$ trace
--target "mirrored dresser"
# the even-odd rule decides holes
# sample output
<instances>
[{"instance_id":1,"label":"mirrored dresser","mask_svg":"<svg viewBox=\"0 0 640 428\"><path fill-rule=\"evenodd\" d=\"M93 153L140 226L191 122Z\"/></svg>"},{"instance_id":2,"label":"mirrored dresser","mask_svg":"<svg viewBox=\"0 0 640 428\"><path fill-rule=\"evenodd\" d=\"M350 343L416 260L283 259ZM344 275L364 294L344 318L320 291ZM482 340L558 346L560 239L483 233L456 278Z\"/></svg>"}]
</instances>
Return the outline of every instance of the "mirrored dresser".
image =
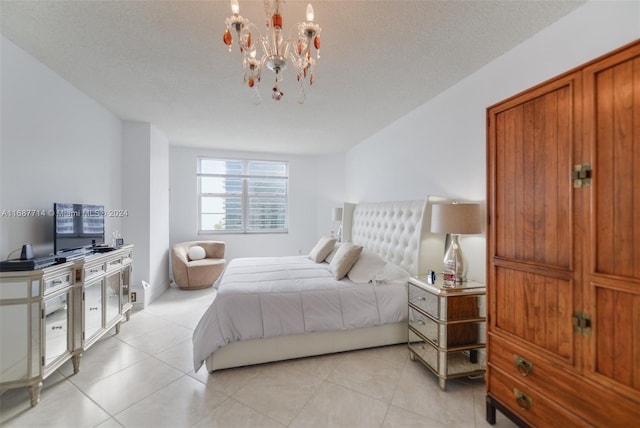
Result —
<instances>
[{"instance_id":1,"label":"mirrored dresser","mask_svg":"<svg viewBox=\"0 0 640 428\"><path fill-rule=\"evenodd\" d=\"M81 284L76 282L74 263L70 262L40 270L17 272L2 272L0 290L0 335L2 343L0 349L0 388L29 387L32 407L38 403L42 381L51 373L75 355L74 370L77 371L77 355L73 351L73 339L74 299L75 291Z\"/></svg>"},{"instance_id":2,"label":"mirrored dresser","mask_svg":"<svg viewBox=\"0 0 640 428\"><path fill-rule=\"evenodd\" d=\"M69 360L73 359L74 373L79 372L81 354L112 328L119 332L121 320L128 319L132 307L130 299L130 278L133 246L129 245L107 253L90 255L86 258L31 271L0 272L0 392L12 388L28 387L32 407L38 404L43 380Z\"/></svg>"}]
</instances>

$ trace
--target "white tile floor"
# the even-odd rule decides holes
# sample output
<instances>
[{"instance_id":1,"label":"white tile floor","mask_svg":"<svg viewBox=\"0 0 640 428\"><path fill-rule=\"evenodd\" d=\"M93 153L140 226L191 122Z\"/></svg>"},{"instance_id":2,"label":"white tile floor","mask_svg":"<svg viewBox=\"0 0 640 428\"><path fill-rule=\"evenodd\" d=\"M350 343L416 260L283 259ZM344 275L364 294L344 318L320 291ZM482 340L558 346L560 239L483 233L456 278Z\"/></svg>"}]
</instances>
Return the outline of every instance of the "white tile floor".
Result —
<instances>
[{"instance_id":1,"label":"white tile floor","mask_svg":"<svg viewBox=\"0 0 640 428\"><path fill-rule=\"evenodd\" d=\"M214 290L184 291L172 287L145 310L134 312L130 321L123 324L119 336L112 331L86 352L81 361L80 372L75 376L70 361L44 381L40 405L30 409L27 389L9 390L0 397L0 424L4 427L192 427L489 427L485 420L484 382L466 379L448 382L446 393L440 390L435 376L417 362L410 361L405 345L393 346L220 371L211 375L203 368L195 374L192 367L191 333L214 294ZM513 427L512 423L498 413L497 427Z\"/></svg>"}]
</instances>

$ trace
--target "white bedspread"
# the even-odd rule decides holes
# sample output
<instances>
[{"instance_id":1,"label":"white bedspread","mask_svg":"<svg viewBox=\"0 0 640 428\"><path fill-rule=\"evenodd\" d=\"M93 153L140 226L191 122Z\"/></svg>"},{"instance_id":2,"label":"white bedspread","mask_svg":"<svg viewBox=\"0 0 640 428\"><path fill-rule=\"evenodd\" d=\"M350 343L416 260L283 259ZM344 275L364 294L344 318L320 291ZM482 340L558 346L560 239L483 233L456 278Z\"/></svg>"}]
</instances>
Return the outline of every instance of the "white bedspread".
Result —
<instances>
[{"instance_id":1,"label":"white bedspread","mask_svg":"<svg viewBox=\"0 0 640 428\"><path fill-rule=\"evenodd\" d=\"M209 355L226 344L237 341L321 331L331 331L353 329L407 321L407 297L406 284L357 284L347 280L338 281L332 276L327 263L316 263L304 256L290 257L236 259L230 262L217 287L218 291L211 305L203 315L193 334L194 367L197 371Z\"/></svg>"}]
</instances>

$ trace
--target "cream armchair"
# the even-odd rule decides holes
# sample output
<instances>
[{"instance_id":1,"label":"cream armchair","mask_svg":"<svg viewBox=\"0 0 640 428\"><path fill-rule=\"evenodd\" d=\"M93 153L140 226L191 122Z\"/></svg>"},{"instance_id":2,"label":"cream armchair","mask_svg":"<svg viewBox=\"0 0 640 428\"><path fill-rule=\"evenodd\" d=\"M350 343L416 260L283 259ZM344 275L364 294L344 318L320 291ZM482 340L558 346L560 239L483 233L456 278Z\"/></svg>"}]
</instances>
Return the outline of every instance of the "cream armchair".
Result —
<instances>
[{"instance_id":1,"label":"cream armchair","mask_svg":"<svg viewBox=\"0 0 640 428\"><path fill-rule=\"evenodd\" d=\"M225 242L217 241L191 241L172 245L171 259L174 281L182 289L199 289L211 287L224 270L225 264L224 254L225 252ZM189 251L193 246L198 246L203 248L205 252L205 257L197 260L191 260L189 257Z\"/></svg>"}]
</instances>

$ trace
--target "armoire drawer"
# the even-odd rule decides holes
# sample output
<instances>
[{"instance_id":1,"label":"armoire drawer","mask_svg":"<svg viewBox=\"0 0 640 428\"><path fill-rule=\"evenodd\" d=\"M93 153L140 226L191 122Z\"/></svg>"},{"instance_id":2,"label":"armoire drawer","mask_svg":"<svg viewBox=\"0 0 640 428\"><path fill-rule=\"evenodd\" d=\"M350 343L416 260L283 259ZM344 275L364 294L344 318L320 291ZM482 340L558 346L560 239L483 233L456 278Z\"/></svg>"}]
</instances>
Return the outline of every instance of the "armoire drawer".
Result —
<instances>
[{"instance_id":1,"label":"armoire drawer","mask_svg":"<svg viewBox=\"0 0 640 428\"><path fill-rule=\"evenodd\" d=\"M564 409L556 404L555 400L540 394L534 389L530 388L525 384L497 369L493 368L488 379L488 394L508 408L518 417L534 427L563 427L561 428L591 426L590 424Z\"/></svg>"},{"instance_id":2,"label":"armoire drawer","mask_svg":"<svg viewBox=\"0 0 640 428\"><path fill-rule=\"evenodd\" d=\"M545 396L553 397L553 401L564 409L573 412L596 426L607 426L611 418L617 421L629 421L629 425L640 416L640 411L631 399L608 388L594 389L592 384L582 378L578 373L552 366L548 361L532 352L526 351L508 342L496 334L490 333L488 350L490 369L491 373L498 369L507 375L519 381L527 388L533 389ZM578 392L592 389L591 393L585 395Z\"/></svg>"},{"instance_id":3,"label":"armoire drawer","mask_svg":"<svg viewBox=\"0 0 640 428\"><path fill-rule=\"evenodd\" d=\"M489 360L493 366L497 366L506 373L515 378L521 379L525 383L533 387L544 390L549 387L549 381L556 373L550 373L547 367L541 361L541 359L531 353L524 352L505 341L492 334L490 335Z\"/></svg>"}]
</instances>

